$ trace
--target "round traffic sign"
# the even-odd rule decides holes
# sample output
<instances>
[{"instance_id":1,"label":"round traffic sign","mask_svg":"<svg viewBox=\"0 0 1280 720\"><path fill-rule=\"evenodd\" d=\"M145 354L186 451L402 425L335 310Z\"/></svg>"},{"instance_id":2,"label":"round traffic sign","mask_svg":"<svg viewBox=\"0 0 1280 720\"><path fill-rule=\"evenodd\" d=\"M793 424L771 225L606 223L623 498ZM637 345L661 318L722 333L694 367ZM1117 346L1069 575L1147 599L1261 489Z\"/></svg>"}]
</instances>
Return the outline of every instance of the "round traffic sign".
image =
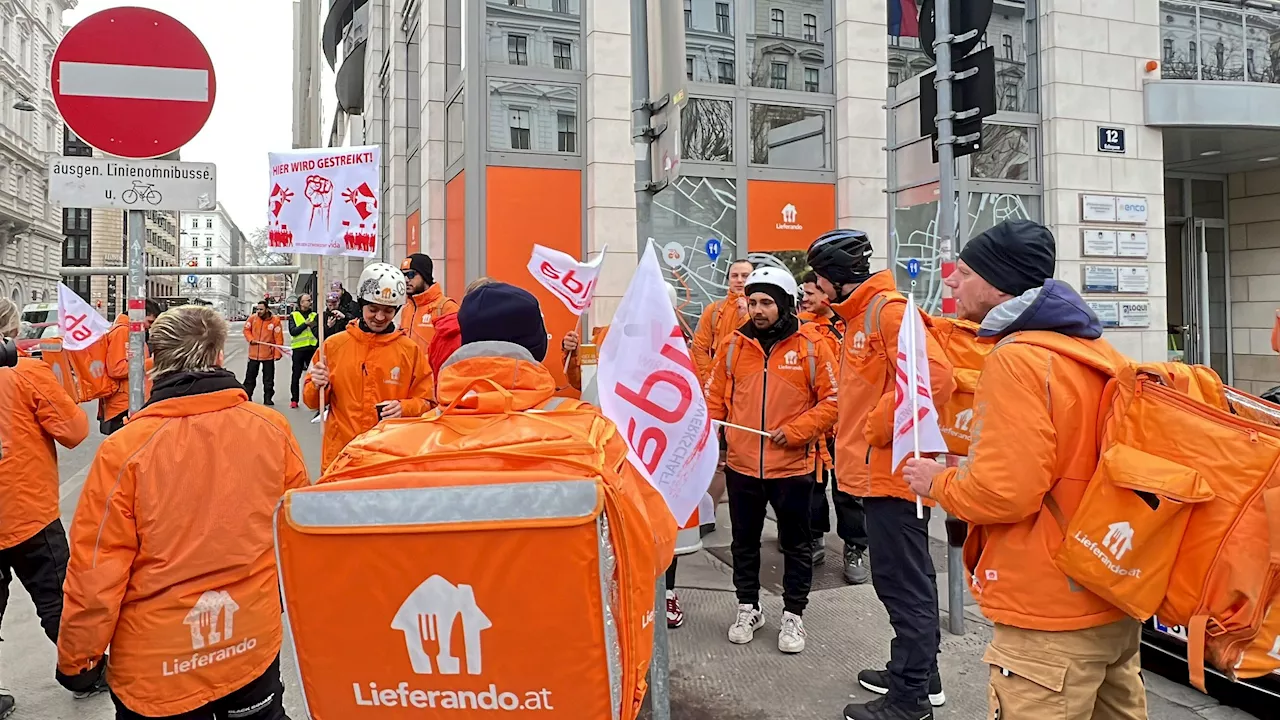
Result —
<instances>
[{"instance_id":1,"label":"round traffic sign","mask_svg":"<svg viewBox=\"0 0 1280 720\"><path fill-rule=\"evenodd\" d=\"M105 153L121 157L143 159L164 156L181 148L203 128L211 113L216 95L216 81L212 62L203 44L186 26L166 14L146 8L122 7L101 11L82 20L66 32L53 57L51 72L53 98L66 124L81 140Z\"/></svg>"}]
</instances>

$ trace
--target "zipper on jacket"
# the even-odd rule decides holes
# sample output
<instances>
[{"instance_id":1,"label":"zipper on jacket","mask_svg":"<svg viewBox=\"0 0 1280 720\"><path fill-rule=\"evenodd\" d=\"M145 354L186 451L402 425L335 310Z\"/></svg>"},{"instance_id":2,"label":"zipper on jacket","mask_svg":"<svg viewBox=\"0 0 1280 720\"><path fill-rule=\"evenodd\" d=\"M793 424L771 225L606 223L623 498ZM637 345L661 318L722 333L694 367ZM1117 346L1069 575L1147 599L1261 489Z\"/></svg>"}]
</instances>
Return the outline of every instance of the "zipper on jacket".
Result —
<instances>
[{"instance_id":1,"label":"zipper on jacket","mask_svg":"<svg viewBox=\"0 0 1280 720\"><path fill-rule=\"evenodd\" d=\"M760 418L761 430L767 432L766 427L767 394L768 388L769 363L771 355L772 349L776 348L778 342L773 345L768 352L764 352L765 357L764 362L761 408L761 416ZM766 448L766 442L770 442L770 439L762 436L760 438L759 477L763 480L765 477L764 464Z\"/></svg>"}]
</instances>

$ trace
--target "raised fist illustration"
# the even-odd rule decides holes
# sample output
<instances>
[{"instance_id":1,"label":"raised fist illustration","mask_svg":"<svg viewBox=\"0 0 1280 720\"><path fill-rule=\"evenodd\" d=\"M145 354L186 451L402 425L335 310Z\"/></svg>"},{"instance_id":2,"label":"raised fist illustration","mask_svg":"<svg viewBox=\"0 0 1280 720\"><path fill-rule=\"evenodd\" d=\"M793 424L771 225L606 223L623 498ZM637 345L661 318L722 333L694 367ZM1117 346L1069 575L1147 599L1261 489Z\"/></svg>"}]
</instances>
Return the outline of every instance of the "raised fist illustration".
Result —
<instances>
[{"instance_id":1,"label":"raised fist illustration","mask_svg":"<svg viewBox=\"0 0 1280 720\"><path fill-rule=\"evenodd\" d=\"M324 177L316 175L308 176L304 193L312 206L309 225L309 229L314 228L318 216L322 219L326 229L329 229L330 213L334 188L332 181Z\"/></svg>"}]
</instances>

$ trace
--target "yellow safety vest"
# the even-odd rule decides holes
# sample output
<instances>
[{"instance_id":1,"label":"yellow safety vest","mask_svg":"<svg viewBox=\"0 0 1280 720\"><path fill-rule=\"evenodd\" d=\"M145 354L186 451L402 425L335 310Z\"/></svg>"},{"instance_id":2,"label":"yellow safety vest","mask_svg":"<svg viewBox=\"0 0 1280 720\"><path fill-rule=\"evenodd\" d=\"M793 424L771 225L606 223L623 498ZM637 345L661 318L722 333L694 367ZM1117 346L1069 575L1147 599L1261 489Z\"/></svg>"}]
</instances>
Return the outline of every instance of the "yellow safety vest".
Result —
<instances>
[{"instance_id":1,"label":"yellow safety vest","mask_svg":"<svg viewBox=\"0 0 1280 720\"><path fill-rule=\"evenodd\" d=\"M291 348L295 349L309 347L313 347L318 345L318 341L316 336L309 326L303 332L292 337L291 344ZM315 311L305 317L299 311L295 311L290 314L294 324L296 327L303 327L305 323L317 317Z\"/></svg>"}]
</instances>

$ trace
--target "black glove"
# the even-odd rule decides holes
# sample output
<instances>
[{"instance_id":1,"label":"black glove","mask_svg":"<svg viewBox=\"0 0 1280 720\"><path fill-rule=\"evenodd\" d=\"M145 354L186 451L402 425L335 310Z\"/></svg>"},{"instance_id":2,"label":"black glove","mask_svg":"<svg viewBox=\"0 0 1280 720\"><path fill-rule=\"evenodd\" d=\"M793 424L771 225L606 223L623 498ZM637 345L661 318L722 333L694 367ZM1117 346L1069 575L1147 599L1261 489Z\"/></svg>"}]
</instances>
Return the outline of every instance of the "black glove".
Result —
<instances>
[{"instance_id":1,"label":"black glove","mask_svg":"<svg viewBox=\"0 0 1280 720\"><path fill-rule=\"evenodd\" d=\"M105 654L95 666L76 675L66 675L59 670L55 670L55 678L58 683L70 692L87 692L102 682L107 664L107 658Z\"/></svg>"}]
</instances>

